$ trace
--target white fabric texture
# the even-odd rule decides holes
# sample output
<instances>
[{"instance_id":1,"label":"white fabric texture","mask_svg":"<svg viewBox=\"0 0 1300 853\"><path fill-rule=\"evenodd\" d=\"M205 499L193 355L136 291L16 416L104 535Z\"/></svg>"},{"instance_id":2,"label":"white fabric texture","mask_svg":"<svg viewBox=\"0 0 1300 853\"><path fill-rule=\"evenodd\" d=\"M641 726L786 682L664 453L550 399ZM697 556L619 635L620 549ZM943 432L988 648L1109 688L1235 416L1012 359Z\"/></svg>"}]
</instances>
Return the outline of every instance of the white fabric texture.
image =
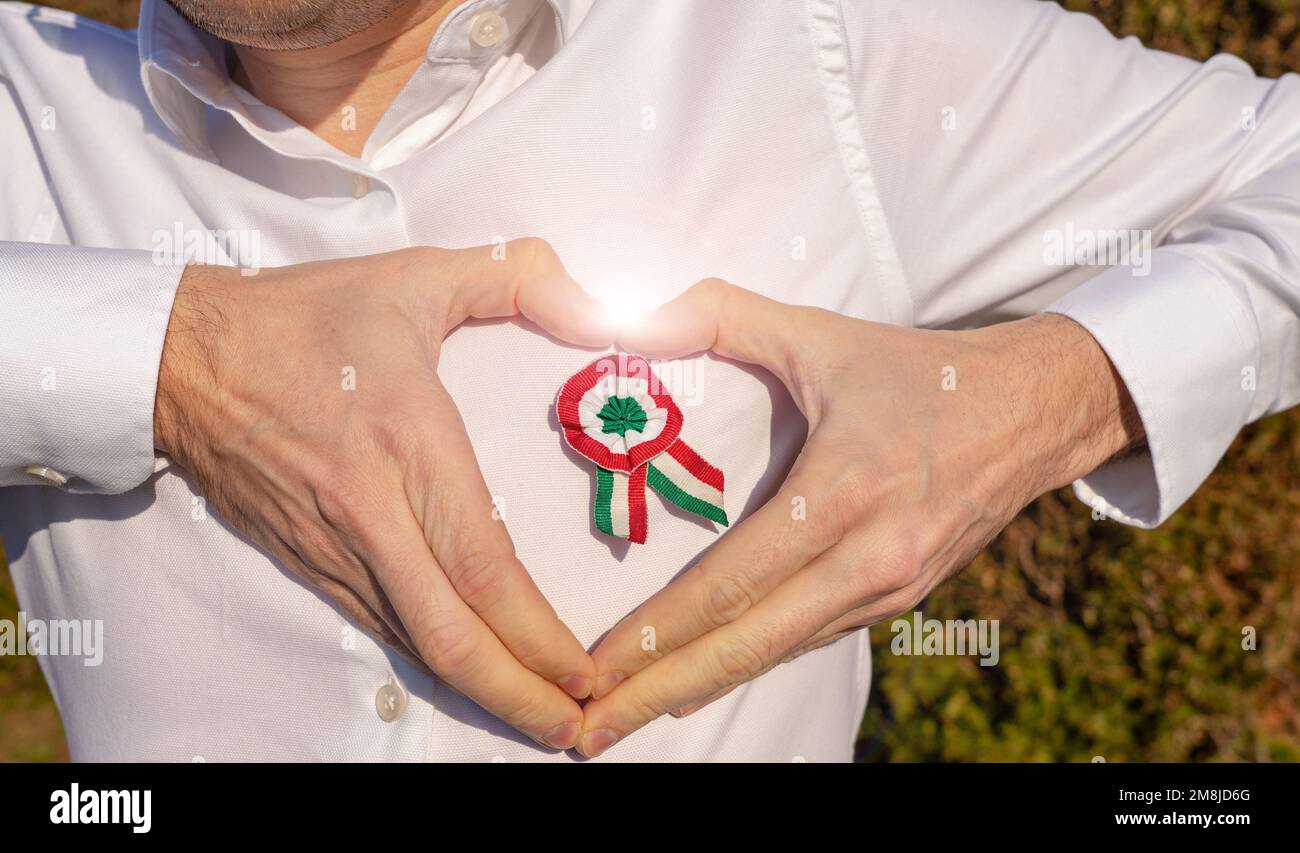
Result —
<instances>
[{"instance_id":1,"label":"white fabric texture","mask_svg":"<svg viewBox=\"0 0 1300 853\"><path fill-rule=\"evenodd\" d=\"M356 159L342 154L228 81L219 44L195 31L160 0L144 0L138 35L20 4L0 3L0 241L0 525L22 604L32 618L105 620L105 663L92 669L74 658L43 657L76 760L573 760L544 751L356 631L336 610L207 512L185 472L153 463L151 417L160 342L178 270L156 257L167 232L257 233L261 267L364 254L418 244L467 247L530 234L548 239L587 290L615 304L656 305L703 277L720 276L768 296L872 320L937 328L969 327L1052 309L1076 318L1099 339L1130 386L1153 452L1104 468L1078 485L1080 493L1125 522L1158 524L1198 486L1242 423L1296 402L1300 109L1297 79L1259 80L1235 58L1199 64L1114 39L1092 19L1028 0L595 1L475 0L459 7L430 42L429 57ZM595 477L565 447L551 409L560 384L592 358L511 324L473 324L448 338L440 365L524 564L578 638L588 645L717 541L719 530L648 500L651 543L635 547L594 534L589 516ZM784 665L689 718L660 718L597 760L847 760L868 690L870 664L865 633ZM705 357L691 361L682 437L726 473L728 516L741 520L772 494L797 455L806 426L783 389L764 372ZM1150 273L1046 260L1046 236L1065 229L1152 229ZM502 13L508 35L489 49L471 45L469 23L484 9ZM381 721L373 700L392 677L411 695L400 720ZM49 465L72 478L69 489L23 484L27 465ZM58 377L53 392L41 388L46 366Z\"/></svg>"}]
</instances>

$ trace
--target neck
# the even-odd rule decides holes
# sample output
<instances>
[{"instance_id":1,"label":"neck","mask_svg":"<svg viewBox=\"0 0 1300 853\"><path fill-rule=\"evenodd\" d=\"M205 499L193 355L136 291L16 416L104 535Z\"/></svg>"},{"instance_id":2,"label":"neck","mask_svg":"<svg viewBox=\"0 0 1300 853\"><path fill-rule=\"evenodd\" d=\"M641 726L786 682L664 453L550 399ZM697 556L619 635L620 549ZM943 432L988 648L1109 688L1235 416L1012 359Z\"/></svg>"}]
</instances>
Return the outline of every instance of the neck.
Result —
<instances>
[{"instance_id":1,"label":"neck","mask_svg":"<svg viewBox=\"0 0 1300 853\"><path fill-rule=\"evenodd\" d=\"M343 152L358 157L376 124L424 60L431 37L460 0L409 0L387 18L372 27L332 44L315 48L282 51L236 46L238 65L234 78L265 104L274 107Z\"/></svg>"}]
</instances>

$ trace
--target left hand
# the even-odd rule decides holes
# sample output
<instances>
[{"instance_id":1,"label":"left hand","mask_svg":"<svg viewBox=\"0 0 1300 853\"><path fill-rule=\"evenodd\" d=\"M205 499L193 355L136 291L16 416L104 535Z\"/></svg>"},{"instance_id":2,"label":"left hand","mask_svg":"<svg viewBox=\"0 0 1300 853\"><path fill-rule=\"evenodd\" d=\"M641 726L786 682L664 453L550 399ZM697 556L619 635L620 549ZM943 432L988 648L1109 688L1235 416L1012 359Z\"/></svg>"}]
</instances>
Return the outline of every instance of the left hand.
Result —
<instances>
[{"instance_id":1,"label":"left hand","mask_svg":"<svg viewBox=\"0 0 1300 853\"><path fill-rule=\"evenodd\" d=\"M925 331L863 321L819 309L786 305L716 280L705 280L620 336L621 348L653 358L676 358L704 350L766 368L782 381L808 422L808 441L778 493L707 552L699 563L619 623L593 652L598 676L593 700L586 705L579 751L592 757L666 712L684 717L779 664L916 606L936 585L964 566L1035 497L1087 473L1141 439L1141 426L1125 389L1100 347L1082 327L1060 315L1042 315L973 331ZM656 650L642 650L642 627L655 628Z\"/></svg>"}]
</instances>

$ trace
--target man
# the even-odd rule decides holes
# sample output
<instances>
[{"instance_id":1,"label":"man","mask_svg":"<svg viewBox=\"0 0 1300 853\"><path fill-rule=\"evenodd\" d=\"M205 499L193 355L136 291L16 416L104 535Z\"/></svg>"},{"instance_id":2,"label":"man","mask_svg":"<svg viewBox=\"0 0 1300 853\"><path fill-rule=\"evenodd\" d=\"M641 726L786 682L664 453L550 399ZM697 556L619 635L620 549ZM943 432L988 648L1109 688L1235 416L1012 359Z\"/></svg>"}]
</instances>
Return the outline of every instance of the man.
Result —
<instances>
[{"instance_id":1,"label":"man","mask_svg":"<svg viewBox=\"0 0 1300 853\"><path fill-rule=\"evenodd\" d=\"M870 680L865 626L907 609L966 561L1034 496L1070 481L1094 509L1127 524L1158 525L1198 486L1243 424L1299 400L1300 90L1295 79L1261 80L1230 56L1201 65L1112 38L1092 19L1028 0L810 0L782 3L445 0L146 0L133 35L21 4L0 4L0 156L6 164L0 218L0 411L0 518L22 604L34 617L104 619L104 665L44 658L75 759L438 759L847 760ZM594 466L564 448L552 407L562 382L608 346L673 362L686 440L725 473L728 533L649 500L645 545L605 538L589 519Z\"/></svg>"}]
</instances>

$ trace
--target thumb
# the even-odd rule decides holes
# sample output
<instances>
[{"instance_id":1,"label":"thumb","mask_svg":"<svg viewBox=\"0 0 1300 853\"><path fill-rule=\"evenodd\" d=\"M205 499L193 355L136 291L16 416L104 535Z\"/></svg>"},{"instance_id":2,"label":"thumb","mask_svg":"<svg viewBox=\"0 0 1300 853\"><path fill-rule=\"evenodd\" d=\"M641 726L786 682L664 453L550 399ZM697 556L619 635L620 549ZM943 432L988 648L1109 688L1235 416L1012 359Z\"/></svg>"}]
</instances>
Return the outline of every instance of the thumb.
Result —
<instances>
[{"instance_id":1,"label":"thumb","mask_svg":"<svg viewBox=\"0 0 1300 853\"><path fill-rule=\"evenodd\" d=\"M447 326L448 331L469 318L483 319L522 316L535 323L544 331L566 342L582 346L605 347L613 342L616 330L604 306L571 278L553 248L540 238L521 238L504 243L461 250L468 260L469 268L456 284L450 307Z\"/></svg>"},{"instance_id":2,"label":"thumb","mask_svg":"<svg viewBox=\"0 0 1300 853\"><path fill-rule=\"evenodd\" d=\"M798 336L797 312L807 310L776 301L712 277L698 282L681 295L618 331L618 344L622 349L661 359L678 358L708 349L721 356L764 367L784 381L789 379L791 358Z\"/></svg>"}]
</instances>

